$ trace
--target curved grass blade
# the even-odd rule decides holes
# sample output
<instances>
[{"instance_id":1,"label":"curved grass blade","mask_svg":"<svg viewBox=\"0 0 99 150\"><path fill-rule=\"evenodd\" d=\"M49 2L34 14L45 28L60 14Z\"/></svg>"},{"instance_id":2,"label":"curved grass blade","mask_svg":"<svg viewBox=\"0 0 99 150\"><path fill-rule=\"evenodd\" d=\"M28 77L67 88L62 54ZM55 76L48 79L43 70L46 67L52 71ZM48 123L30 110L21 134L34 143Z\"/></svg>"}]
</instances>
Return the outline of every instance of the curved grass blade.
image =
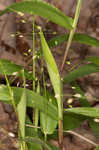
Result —
<instances>
[{"instance_id":1,"label":"curved grass blade","mask_svg":"<svg viewBox=\"0 0 99 150\"><path fill-rule=\"evenodd\" d=\"M49 103L48 102L44 97L39 95L39 94L27 89L25 90L27 97L27 106L31 107L38 108L40 111L45 112L44 107L46 104L48 107L48 109L47 114L52 118L56 120L58 120L58 116L57 107L56 108L53 104ZM5 102L11 104L9 92L7 86L1 85L0 88L0 101ZM14 87L12 88L13 92L16 105L17 104L20 102L21 96L23 92L24 89L22 88L16 87Z\"/></svg>"},{"instance_id":2,"label":"curved grass blade","mask_svg":"<svg viewBox=\"0 0 99 150\"><path fill-rule=\"evenodd\" d=\"M78 42L82 44L85 44L91 46L99 47L99 40L96 39L96 38L89 36L86 34L79 33L75 33L75 34L72 41L74 42ZM49 47L52 47L57 46L67 41L68 40L69 34L63 34L61 35L51 39L48 43Z\"/></svg>"},{"instance_id":3,"label":"curved grass blade","mask_svg":"<svg viewBox=\"0 0 99 150\"><path fill-rule=\"evenodd\" d=\"M70 112L75 114L82 115L90 117L99 118L99 108L83 107L79 108L76 108L64 109L65 112Z\"/></svg>"},{"instance_id":4,"label":"curved grass blade","mask_svg":"<svg viewBox=\"0 0 99 150\"><path fill-rule=\"evenodd\" d=\"M94 64L87 64L85 65L80 67L74 70L67 74L69 75L65 76L63 82L65 83L69 83L75 80L80 77L82 77L86 75L88 75L92 73L99 72L99 66L98 66Z\"/></svg>"},{"instance_id":5,"label":"curved grass blade","mask_svg":"<svg viewBox=\"0 0 99 150\"><path fill-rule=\"evenodd\" d=\"M59 10L55 7L45 2L39 0L36 0L32 1L27 1L15 3L11 5L3 11L0 14L0 16L8 12L15 11L15 12L19 12L31 14L33 15L36 14L49 20L59 25L68 29L72 29L72 24L73 20L69 17L65 15Z\"/></svg>"},{"instance_id":6,"label":"curved grass blade","mask_svg":"<svg viewBox=\"0 0 99 150\"><path fill-rule=\"evenodd\" d=\"M22 76L22 73L23 67L15 64L12 62L5 59L0 59L0 63L2 63L4 67L6 75L13 75ZM27 79L33 80L32 74L30 74L25 68L24 70L24 74ZM4 74L1 67L0 68L0 74Z\"/></svg>"}]
</instances>

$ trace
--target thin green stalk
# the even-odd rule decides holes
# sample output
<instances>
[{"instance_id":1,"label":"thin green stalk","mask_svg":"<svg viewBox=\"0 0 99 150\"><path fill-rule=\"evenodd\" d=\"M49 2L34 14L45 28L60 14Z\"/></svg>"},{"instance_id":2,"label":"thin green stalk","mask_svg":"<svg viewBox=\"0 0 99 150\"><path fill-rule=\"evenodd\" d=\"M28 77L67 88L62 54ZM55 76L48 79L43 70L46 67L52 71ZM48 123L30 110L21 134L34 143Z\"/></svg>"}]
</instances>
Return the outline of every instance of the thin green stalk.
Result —
<instances>
[{"instance_id":1,"label":"thin green stalk","mask_svg":"<svg viewBox=\"0 0 99 150\"><path fill-rule=\"evenodd\" d=\"M61 96L57 99L58 101L58 111L59 121L58 126L59 128L58 129L59 141L59 145L62 150L63 148L63 107L62 96Z\"/></svg>"},{"instance_id":2,"label":"thin green stalk","mask_svg":"<svg viewBox=\"0 0 99 150\"><path fill-rule=\"evenodd\" d=\"M35 60L36 60L36 50L35 50L35 20L34 20L34 16L33 16L33 78L37 77L35 76ZM34 112L33 113L34 126L38 126L38 120L39 120L39 112L38 109L34 109ZM33 89L35 91L35 80L33 81ZM38 93L40 92L40 88L38 87L37 91ZM37 128L35 128L35 131L39 130ZM38 83L39 84L39 83ZM38 86L39 86L39 85Z\"/></svg>"},{"instance_id":3,"label":"thin green stalk","mask_svg":"<svg viewBox=\"0 0 99 150\"><path fill-rule=\"evenodd\" d=\"M44 72L43 73L43 80L44 92L44 96L46 97L47 96L46 89L46 84ZM44 112L45 118L45 128L47 128L47 109L45 105L45 114ZM44 133L44 139L46 143L47 141L47 135L48 134ZM43 69L44 71L44 68Z\"/></svg>"},{"instance_id":4,"label":"thin green stalk","mask_svg":"<svg viewBox=\"0 0 99 150\"><path fill-rule=\"evenodd\" d=\"M11 100L11 103L13 107L16 114L17 119L18 121L18 125L19 123L18 114L17 109L14 98L13 92L11 88L7 77L6 74L5 70L2 63L0 63L2 70L6 80L7 85L9 92ZM19 127L18 134L21 138L21 133L20 124ZM19 143L20 145L20 140Z\"/></svg>"},{"instance_id":5,"label":"thin green stalk","mask_svg":"<svg viewBox=\"0 0 99 150\"><path fill-rule=\"evenodd\" d=\"M32 26L33 30L33 52L32 56L33 54L33 59L31 60L33 60L32 64L33 62L33 78L35 78L35 26L34 15L33 17L33 22ZM33 80L33 89L35 92L35 80Z\"/></svg>"},{"instance_id":6,"label":"thin green stalk","mask_svg":"<svg viewBox=\"0 0 99 150\"><path fill-rule=\"evenodd\" d=\"M66 60L69 50L69 49L71 45L72 41L76 28L78 20L80 13L81 6L82 4L82 0L78 0L76 11L73 23L72 27L74 28L70 31L70 33L69 38L67 44L64 56L61 68L61 73L64 67L64 63L65 65Z\"/></svg>"},{"instance_id":7,"label":"thin green stalk","mask_svg":"<svg viewBox=\"0 0 99 150\"><path fill-rule=\"evenodd\" d=\"M35 112L35 117L34 115L35 119L35 122L34 123L35 127L38 127L39 115L39 111L36 107ZM38 80L37 93L40 93L40 85ZM35 128L35 131L38 131L38 128Z\"/></svg>"},{"instance_id":8,"label":"thin green stalk","mask_svg":"<svg viewBox=\"0 0 99 150\"><path fill-rule=\"evenodd\" d=\"M34 16L31 18L33 18L32 27L33 32L32 30L33 34L33 46L32 55L33 59L32 57L33 70L33 78L35 78L35 25ZM33 114L33 123L35 126L35 121L36 115L35 117L36 114L35 113L36 109L34 109ZM33 91L35 91L35 80L33 80Z\"/></svg>"}]
</instances>

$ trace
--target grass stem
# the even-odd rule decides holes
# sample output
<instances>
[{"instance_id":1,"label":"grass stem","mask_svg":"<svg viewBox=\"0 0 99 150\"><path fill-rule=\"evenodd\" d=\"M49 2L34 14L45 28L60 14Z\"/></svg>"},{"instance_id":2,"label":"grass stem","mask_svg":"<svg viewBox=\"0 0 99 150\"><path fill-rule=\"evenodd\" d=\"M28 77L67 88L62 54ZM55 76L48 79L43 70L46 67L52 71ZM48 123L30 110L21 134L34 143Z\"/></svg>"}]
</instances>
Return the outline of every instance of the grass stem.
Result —
<instances>
[{"instance_id":1,"label":"grass stem","mask_svg":"<svg viewBox=\"0 0 99 150\"><path fill-rule=\"evenodd\" d=\"M64 56L61 68L61 72L62 72L66 61L69 50L71 45L72 41L76 28L78 20L80 13L81 6L82 4L82 0L78 0L76 11L73 23L72 27L74 28L70 31L70 33L69 38L67 44Z\"/></svg>"}]
</instances>

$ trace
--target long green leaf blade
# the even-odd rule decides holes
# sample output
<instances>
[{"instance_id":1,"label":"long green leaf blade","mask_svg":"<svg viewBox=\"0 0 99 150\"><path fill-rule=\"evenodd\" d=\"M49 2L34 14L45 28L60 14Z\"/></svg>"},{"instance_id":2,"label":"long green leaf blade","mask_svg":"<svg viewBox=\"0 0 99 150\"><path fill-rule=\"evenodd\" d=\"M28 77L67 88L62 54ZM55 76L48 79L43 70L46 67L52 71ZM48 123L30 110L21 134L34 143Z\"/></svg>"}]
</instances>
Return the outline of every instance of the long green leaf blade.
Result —
<instances>
[{"instance_id":1,"label":"long green leaf blade","mask_svg":"<svg viewBox=\"0 0 99 150\"><path fill-rule=\"evenodd\" d=\"M73 42L78 42L82 44L85 44L91 46L99 47L99 40L96 39L96 38L89 36L86 34L79 33L75 33L74 37L73 38ZM49 47L52 47L57 46L67 41L69 36L69 34L63 34L61 35L51 39L48 43Z\"/></svg>"},{"instance_id":2,"label":"long green leaf blade","mask_svg":"<svg viewBox=\"0 0 99 150\"><path fill-rule=\"evenodd\" d=\"M69 83L75 80L80 77L82 77L86 75L88 75L92 73L99 72L99 66L98 66L94 64L88 64L83 66L82 66L74 70L69 73L68 74L68 75L64 77L64 83Z\"/></svg>"},{"instance_id":3,"label":"long green leaf blade","mask_svg":"<svg viewBox=\"0 0 99 150\"><path fill-rule=\"evenodd\" d=\"M54 57L53 57L49 48L45 39L42 31L40 31L40 35L42 47L42 49L45 61L46 61L47 67L51 81L55 92L55 96L57 99L58 109L59 107L61 113L62 109L61 111L62 108L62 103L61 99L62 95L62 88L61 81L57 66L55 62ZM59 117L62 119L62 116Z\"/></svg>"},{"instance_id":4,"label":"long green leaf blade","mask_svg":"<svg viewBox=\"0 0 99 150\"><path fill-rule=\"evenodd\" d=\"M82 115L92 117L99 118L99 108L94 108L88 107L90 108L86 107L82 107L80 108L73 108L63 110L66 112L66 111L69 112Z\"/></svg>"},{"instance_id":5,"label":"long green leaf blade","mask_svg":"<svg viewBox=\"0 0 99 150\"><path fill-rule=\"evenodd\" d=\"M33 1L26 1L12 4L12 5L7 8L3 11L2 12L0 15L2 15L6 13L7 12L16 11L14 12L19 12L28 13L33 15L36 14L49 20L59 25L68 29L72 29L72 24L73 20L67 16L65 15L59 10L55 7L45 2L39 0L35 0Z\"/></svg>"},{"instance_id":6,"label":"long green leaf blade","mask_svg":"<svg viewBox=\"0 0 99 150\"><path fill-rule=\"evenodd\" d=\"M52 118L56 120L58 120L58 116L57 107L56 107L52 104L47 101L45 97L44 99L44 97L39 95L39 94L27 89L26 88L26 92L25 90L27 97L27 106L31 107L38 108L40 111L45 112L44 107L45 105L49 107L48 108L47 114ZM0 101L5 102L11 104L9 92L7 86L1 85L0 88ZM24 89L22 88L16 87L14 87L12 88L13 92L16 105L17 104L20 102L21 96L23 92Z\"/></svg>"}]
</instances>

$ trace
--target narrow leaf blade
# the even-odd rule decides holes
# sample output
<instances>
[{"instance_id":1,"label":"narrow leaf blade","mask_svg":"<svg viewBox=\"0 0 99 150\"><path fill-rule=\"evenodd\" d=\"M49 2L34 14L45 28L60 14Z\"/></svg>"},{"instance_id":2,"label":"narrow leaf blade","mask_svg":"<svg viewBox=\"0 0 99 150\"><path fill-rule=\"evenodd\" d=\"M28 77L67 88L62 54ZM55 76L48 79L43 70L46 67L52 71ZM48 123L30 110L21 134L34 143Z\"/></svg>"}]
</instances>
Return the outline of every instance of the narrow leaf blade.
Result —
<instances>
[{"instance_id":1,"label":"narrow leaf blade","mask_svg":"<svg viewBox=\"0 0 99 150\"><path fill-rule=\"evenodd\" d=\"M73 37L73 42L78 42L82 44L85 44L91 46L99 47L99 40L96 39L96 38L89 36L86 34L79 33L75 33L75 35ZM67 41L69 36L69 34L63 34L61 35L51 39L48 43L49 47L54 47L59 45Z\"/></svg>"},{"instance_id":2,"label":"narrow leaf blade","mask_svg":"<svg viewBox=\"0 0 99 150\"><path fill-rule=\"evenodd\" d=\"M57 24L59 24L59 25L68 29L72 29L72 24L73 20L69 17L65 15L59 10L55 7L45 2L39 0L36 0L32 1L27 1L15 3L10 6L3 11L2 11L0 15L2 15L6 13L6 12L10 12L12 11L25 13L34 14L32 15L36 14L49 20Z\"/></svg>"},{"instance_id":3,"label":"narrow leaf blade","mask_svg":"<svg viewBox=\"0 0 99 150\"><path fill-rule=\"evenodd\" d=\"M99 66L98 66L94 64L89 64L82 66L77 69L74 70L69 73L68 74L68 75L64 77L64 83L69 83L75 80L80 77L82 77L86 75L88 75L92 73L99 72Z\"/></svg>"},{"instance_id":4,"label":"narrow leaf blade","mask_svg":"<svg viewBox=\"0 0 99 150\"><path fill-rule=\"evenodd\" d=\"M56 95L57 93L60 97L61 95L61 84L60 77L57 66L55 62L54 57L53 57L49 48L42 32L41 31L40 35L42 47L42 49L45 61L46 61L47 66L51 81Z\"/></svg>"},{"instance_id":5,"label":"narrow leaf blade","mask_svg":"<svg viewBox=\"0 0 99 150\"><path fill-rule=\"evenodd\" d=\"M75 108L65 109L65 111L73 113L82 115L92 117L99 118L99 108L94 108L88 107L90 108L86 107L82 107L80 108Z\"/></svg>"},{"instance_id":6,"label":"narrow leaf blade","mask_svg":"<svg viewBox=\"0 0 99 150\"><path fill-rule=\"evenodd\" d=\"M25 125L26 111L26 93L24 88L20 102L18 104L17 108L19 123L19 125L22 138L26 137L25 136Z\"/></svg>"}]
</instances>

